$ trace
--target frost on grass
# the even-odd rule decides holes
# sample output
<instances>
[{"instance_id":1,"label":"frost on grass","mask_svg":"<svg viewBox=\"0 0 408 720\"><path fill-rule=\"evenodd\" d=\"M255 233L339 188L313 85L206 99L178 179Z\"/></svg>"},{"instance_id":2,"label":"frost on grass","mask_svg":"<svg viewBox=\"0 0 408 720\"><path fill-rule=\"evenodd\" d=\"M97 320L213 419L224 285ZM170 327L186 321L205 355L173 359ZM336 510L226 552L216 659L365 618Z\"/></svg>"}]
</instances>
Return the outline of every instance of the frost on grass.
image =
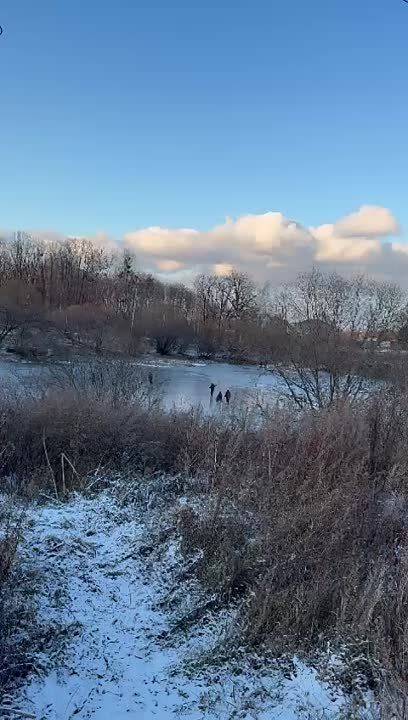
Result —
<instances>
[{"instance_id":1,"label":"frost on grass","mask_svg":"<svg viewBox=\"0 0 408 720\"><path fill-rule=\"evenodd\" d=\"M140 513L140 504L130 504L126 497L119 503L110 491L91 498L76 497L67 504L32 508L23 548L24 563L39 577L37 622L53 629L53 641L32 659L39 670L9 702L14 711L3 710L3 716L13 718L18 711L41 720L152 718L185 717L191 719L249 718L291 720L298 718L337 718L344 705L342 697L317 678L316 672L296 662L285 672L272 661L242 652L228 658L223 657L229 618L224 611L211 611L211 604L191 623L179 623L180 614L185 618L193 611L200 592L187 568L183 568L177 541L170 520L155 525L160 514L151 498Z\"/></svg>"},{"instance_id":2,"label":"frost on grass","mask_svg":"<svg viewBox=\"0 0 408 720\"><path fill-rule=\"evenodd\" d=\"M43 645L46 639L46 632L38 627L35 618L35 605L32 598L35 593L35 575L29 570L20 566L18 552L23 525L23 512L11 496L3 494L0 497L0 708L8 691L19 683L34 670L32 648L40 635Z\"/></svg>"}]
</instances>

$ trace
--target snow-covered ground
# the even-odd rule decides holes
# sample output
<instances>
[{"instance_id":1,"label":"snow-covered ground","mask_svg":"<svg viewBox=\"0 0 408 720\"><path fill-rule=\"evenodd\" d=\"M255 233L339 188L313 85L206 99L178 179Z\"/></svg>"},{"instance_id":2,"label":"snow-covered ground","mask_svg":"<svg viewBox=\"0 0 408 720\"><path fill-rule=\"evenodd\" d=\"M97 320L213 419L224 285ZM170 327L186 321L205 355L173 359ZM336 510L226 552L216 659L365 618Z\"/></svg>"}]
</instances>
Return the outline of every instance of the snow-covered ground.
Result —
<instances>
[{"instance_id":1,"label":"snow-covered ground","mask_svg":"<svg viewBox=\"0 0 408 720\"><path fill-rule=\"evenodd\" d=\"M312 720L337 718L343 704L341 696L318 679L316 673L298 663L296 673L285 673L272 663L265 663L254 656L214 664L216 649L222 647L227 619L221 615L214 619L207 616L183 632L175 630L171 598L189 593L189 585L174 587L181 556L173 534L162 533L160 552L149 524L149 502L145 508L144 518L135 505L118 502L108 490L92 498L75 497L68 503L32 507L21 553L23 564L37 573L38 614L39 622L54 629L53 649L37 652L39 670L9 702L13 710L1 710L5 718L30 717L40 720L101 720L190 718L227 719L294 720L300 718Z\"/></svg>"}]
</instances>

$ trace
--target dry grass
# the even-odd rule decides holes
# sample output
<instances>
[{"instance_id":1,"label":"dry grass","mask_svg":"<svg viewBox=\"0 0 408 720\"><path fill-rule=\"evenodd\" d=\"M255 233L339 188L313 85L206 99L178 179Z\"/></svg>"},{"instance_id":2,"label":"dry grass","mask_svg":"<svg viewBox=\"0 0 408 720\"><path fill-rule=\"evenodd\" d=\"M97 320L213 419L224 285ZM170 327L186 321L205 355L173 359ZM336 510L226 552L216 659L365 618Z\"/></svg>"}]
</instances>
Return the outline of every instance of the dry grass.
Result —
<instances>
[{"instance_id":1,"label":"dry grass","mask_svg":"<svg viewBox=\"0 0 408 720\"><path fill-rule=\"evenodd\" d=\"M182 510L180 524L186 547L199 547L204 551L198 573L225 598L240 593L245 600L240 629L251 643L267 642L277 651L309 652L324 646L326 641L347 642L351 652L364 653L367 681L381 690L384 701L384 717L392 717L390 707L399 708L397 717L406 717L408 662L408 408L404 399L383 398L368 405L355 408L345 405L324 412L306 414L296 423L280 413L264 430L256 435L233 433L226 444L221 429L212 455L209 447L206 472L212 477L205 511Z\"/></svg>"},{"instance_id":2,"label":"dry grass","mask_svg":"<svg viewBox=\"0 0 408 720\"><path fill-rule=\"evenodd\" d=\"M15 579L15 570L18 544L20 539L20 532L21 520L15 516L12 505L1 497L0 516L0 697L2 690L6 689L11 677L18 677L23 676L26 670L26 666L20 655L20 647L15 647L15 638L13 634L17 625L22 621L22 610L18 597L18 584Z\"/></svg>"},{"instance_id":3,"label":"dry grass","mask_svg":"<svg viewBox=\"0 0 408 720\"><path fill-rule=\"evenodd\" d=\"M351 653L364 651L366 678L382 697L385 717L406 717L405 699L408 695L408 405L404 397L385 396L361 405L342 404L330 409L296 416L278 409L261 430L243 429L240 423L218 424L195 413L166 414L139 401L112 403L111 398L65 388L41 397L12 401L4 399L0 411L0 475L27 489L39 488L62 495L64 489L80 485L96 471L126 470L147 475L158 470L169 473L181 472L194 479L201 511L183 507L178 520L186 552L197 549L202 551L197 573L223 603L239 598L243 609L238 631L250 643L267 643L276 651L315 652L328 641L348 644Z\"/></svg>"}]
</instances>

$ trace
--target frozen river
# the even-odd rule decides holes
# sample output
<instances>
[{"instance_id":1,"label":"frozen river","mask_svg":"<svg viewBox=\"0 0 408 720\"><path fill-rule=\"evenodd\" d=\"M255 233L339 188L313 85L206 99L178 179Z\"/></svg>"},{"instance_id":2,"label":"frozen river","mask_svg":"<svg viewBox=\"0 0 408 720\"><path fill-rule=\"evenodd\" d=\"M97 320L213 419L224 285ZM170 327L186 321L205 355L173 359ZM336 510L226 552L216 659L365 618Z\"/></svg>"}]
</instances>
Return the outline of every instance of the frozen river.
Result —
<instances>
[{"instance_id":1,"label":"frozen river","mask_svg":"<svg viewBox=\"0 0 408 720\"><path fill-rule=\"evenodd\" d=\"M265 371L258 367L199 361L192 362L169 359L160 360L151 357L135 361L145 375L151 372L153 379L153 387L159 390L165 408L187 409L201 405L204 410L216 410L220 408L214 400L219 391L223 394L223 408L226 404L224 396L228 389L231 394L231 408L240 405L252 406L262 397L263 401L274 402L284 391L280 378L272 372ZM3 358L0 362L0 377L3 385L12 388L22 384L23 380L41 378L47 383L47 376L53 367L58 367L58 363L52 365L13 361ZM210 402L210 391L209 387L212 382L216 385L213 402Z\"/></svg>"},{"instance_id":2,"label":"frozen river","mask_svg":"<svg viewBox=\"0 0 408 720\"><path fill-rule=\"evenodd\" d=\"M160 384L163 394L163 401L167 408L175 407L183 409L200 405L205 409L216 406L215 398L220 391L223 396L223 405L225 405L224 394L229 389L231 394L231 407L242 402L251 405L260 398L274 400L281 396L284 390L281 380L275 373L263 370L255 366L234 365L226 363L202 362L194 362L188 363L168 360L161 362L151 361L141 364L147 371L151 370L153 377L153 383ZM210 383L216 384L213 401L210 401Z\"/></svg>"}]
</instances>

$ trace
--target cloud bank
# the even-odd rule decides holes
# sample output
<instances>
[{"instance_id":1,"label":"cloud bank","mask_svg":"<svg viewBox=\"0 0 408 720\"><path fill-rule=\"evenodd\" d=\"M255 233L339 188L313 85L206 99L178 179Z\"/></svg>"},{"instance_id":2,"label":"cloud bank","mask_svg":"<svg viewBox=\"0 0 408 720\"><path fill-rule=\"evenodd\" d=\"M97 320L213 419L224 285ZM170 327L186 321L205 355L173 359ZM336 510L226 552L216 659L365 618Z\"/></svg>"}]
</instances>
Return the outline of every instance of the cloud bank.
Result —
<instances>
[{"instance_id":1,"label":"cloud bank","mask_svg":"<svg viewBox=\"0 0 408 720\"><path fill-rule=\"evenodd\" d=\"M235 220L229 219L208 231L201 231L191 228L172 229L161 227L150 227L128 232L120 241L102 232L88 238L97 246L111 252L126 247L135 254L138 268L157 274L167 280L189 282L197 273L206 272L226 274L234 267L248 272L258 281L278 284L294 278L298 272L316 266L326 270L335 269L346 276L361 271L380 278L391 279L408 288L408 237L406 243L396 218L390 210L382 206L366 205L335 222L308 227L286 217L279 211L245 215ZM38 238L53 242L63 241L66 237L54 231L39 231L31 233Z\"/></svg>"},{"instance_id":2,"label":"cloud bank","mask_svg":"<svg viewBox=\"0 0 408 720\"><path fill-rule=\"evenodd\" d=\"M367 205L333 223L308 228L286 217L281 212L268 212L264 214L243 216L235 220L227 219L225 223L205 232L189 228L174 229L151 227L127 233L123 243L134 252L141 266L147 270L179 279L184 279L200 272L214 272L221 274L233 267L248 271L259 281L283 281L293 277L300 271L315 265L349 274L362 271L403 282L408 269L408 245L394 239L402 233L397 220L388 208Z\"/></svg>"}]
</instances>

